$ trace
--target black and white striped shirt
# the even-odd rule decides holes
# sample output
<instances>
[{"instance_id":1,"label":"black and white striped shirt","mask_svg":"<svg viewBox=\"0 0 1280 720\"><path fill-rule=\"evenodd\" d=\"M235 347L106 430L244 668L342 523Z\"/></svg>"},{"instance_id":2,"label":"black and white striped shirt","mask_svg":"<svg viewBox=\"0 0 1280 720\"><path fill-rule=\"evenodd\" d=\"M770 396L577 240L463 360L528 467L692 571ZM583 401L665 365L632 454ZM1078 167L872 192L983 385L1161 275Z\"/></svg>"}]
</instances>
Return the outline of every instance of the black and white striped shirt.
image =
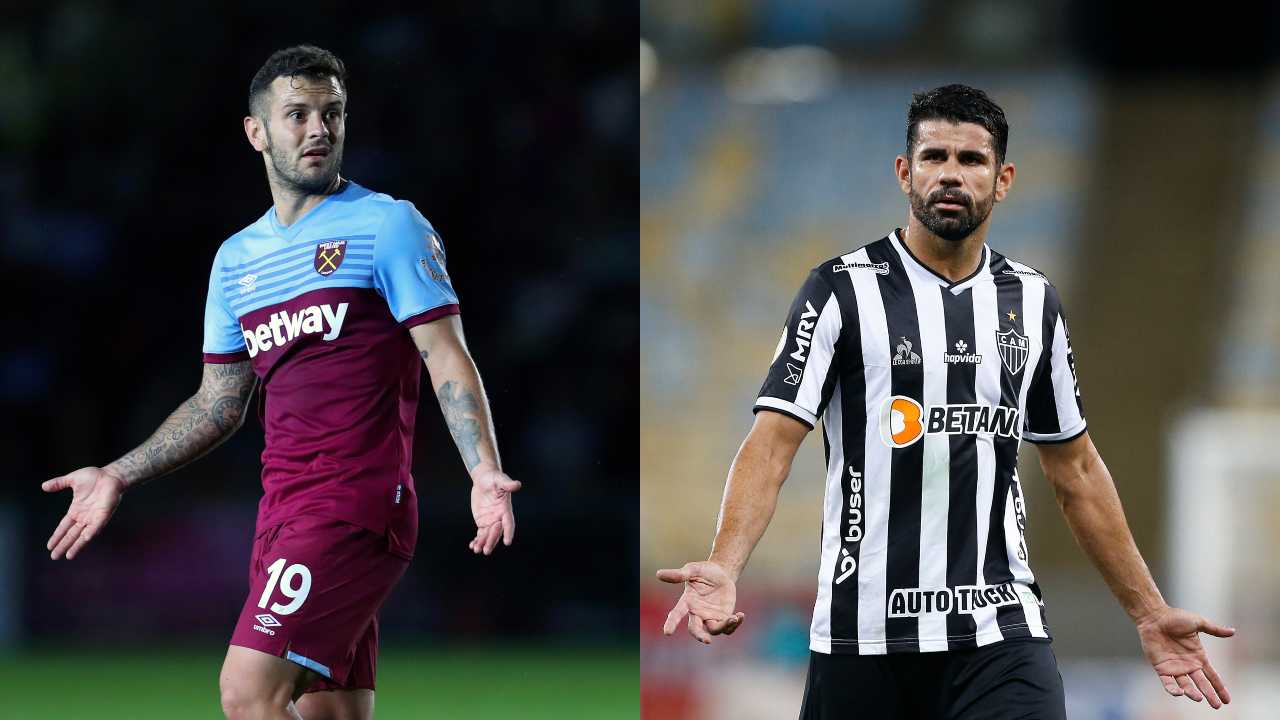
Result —
<instances>
[{"instance_id":1,"label":"black and white striped shirt","mask_svg":"<svg viewBox=\"0 0 1280 720\"><path fill-rule=\"evenodd\" d=\"M973 275L953 283L915 259L896 231L885 238L815 267L797 296L755 408L784 413L812 427L822 418L827 461L819 585L809 645L816 652L862 654L937 651L985 645L1011 637L1048 637L1041 594L1028 563L1022 493L1015 467L1021 439L1042 443L1063 442L1084 433L1085 424L1063 312L1056 290L1040 272L984 247L982 261Z\"/></svg>"}]
</instances>

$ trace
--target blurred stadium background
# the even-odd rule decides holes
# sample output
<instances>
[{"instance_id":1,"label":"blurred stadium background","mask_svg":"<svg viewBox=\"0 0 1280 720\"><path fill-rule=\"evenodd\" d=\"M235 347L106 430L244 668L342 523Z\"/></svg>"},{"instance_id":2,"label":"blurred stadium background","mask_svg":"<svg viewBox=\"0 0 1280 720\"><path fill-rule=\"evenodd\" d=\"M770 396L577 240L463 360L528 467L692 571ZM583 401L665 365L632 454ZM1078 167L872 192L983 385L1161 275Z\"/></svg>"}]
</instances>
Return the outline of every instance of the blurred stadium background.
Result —
<instances>
[{"instance_id":1,"label":"blurred stadium background","mask_svg":"<svg viewBox=\"0 0 1280 720\"><path fill-rule=\"evenodd\" d=\"M491 397L506 468L526 485L517 498L518 541L485 560L471 556L468 480L433 401L422 402L415 455L422 519L416 561L382 612L383 657L377 703L380 718L637 716L636 470L638 341L635 196L638 125L635 61L622 51L635 38L636 8L593 0L412 5L376 0L357 3L108 3L64 0L50 3L4 3L0 19L0 254L8 287L0 352L0 408L6 480L0 484L0 719L220 717L216 673L245 594L263 434L256 420L201 462L128 495L108 529L75 562L50 562L43 545L71 498L40 493L39 482L87 464L106 464L145 438L199 383L204 297L212 255L224 238L261 216L271 202L260 159L248 146L241 127L250 77L274 49L306 41L334 50L349 66L351 100L344 176L415 203L443 235L470 343Z\"/></svg>"},{"instance_id":2,"label":"blurred stadium background","mask_svg":"<svg viewBox=\"0 0 1280 720\"><path fill-rule=\"evenodd\" d=\"M707 557L727 467L752 420L750 412L789 303L810 267L905 225L907 206L892 176L892 159L905 145L905 112L912 93L953 81L982 87L1004 106L1011 123L1009 157L1019 168L1013 195L996 209L989 244L1046 272L1059 287L1072 321L1072 337L1092 436L1113 472L1136 538L1168 601L1240 628L1235 639L1205 641L1235 700L1214 718L1273 718L1280 703L1280 568L1272 552L1280 538L1280 421L1280 204L1280 85L1276 84L1275 4L1230 2L1149 13L1102 0L1027 2L1012 0L729 0L705 3L641 0L641 623L642 715L647 718L788 718L800 709L815 582L822 488L821 441L812 437L802 449L768 532L738 585L744 630L707 648L685 637L662 639L659 628L678 591L653 579L653 570ZM1066 683L1070 718L1111 720L1200 717L1209 707L1166 697L1143 657L1131 624L1072 538L1040 473L1036 451L1025 450L1022 471L1029 505L1030 545Z\"/></svg>"}]
</instances>

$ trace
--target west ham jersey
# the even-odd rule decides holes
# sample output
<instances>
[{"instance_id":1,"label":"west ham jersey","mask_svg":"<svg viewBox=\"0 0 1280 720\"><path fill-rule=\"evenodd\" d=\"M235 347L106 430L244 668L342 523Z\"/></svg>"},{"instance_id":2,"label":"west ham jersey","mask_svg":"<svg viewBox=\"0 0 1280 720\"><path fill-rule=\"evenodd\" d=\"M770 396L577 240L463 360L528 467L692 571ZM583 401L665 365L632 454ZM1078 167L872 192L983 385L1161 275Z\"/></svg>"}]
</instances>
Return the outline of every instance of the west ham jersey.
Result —
<instances>
[{"instance_id":1,"label":"west ham jersey","mask_svg":"<svg viewBox=\"0 0 1280 720\"><path fill-rule=\"evenodd\" d=\"M897 233L815 267L797 296L755 409L782 412L812 427L821 417L827 456L819 583L809 647L816 652L863 654L939 651L985 645L1012 637L1049 637L1041 594L1029 566L1022 493L1016 470L1020 442L1059 443L1083 434L1085 425L1064 315L1055 289L1041 273L984 247L979 268L969 277L953 283L915 259Z\"/></svg>"},{"instance_id":2,"label":"west ham jersey","mask_svg":"<svg viewBox=\"0 0 1280 720\"><path fill-rule=\"evenodd\" d=\"M422 362L407 329L459 311L457 298L446 275L443 243L428 221L411 204L348 182L343 190L330 196L288 227L280 225L273 208L253 224L226 240L217 252L210 277L205 316L204 361L214 364L249 360L261 380L258 411L266 432L258 531L300 513L341 519L388 537L390 550L411 557L417 534L416 496L411 471L413 438Z\"/></svg>"}]
</instances>

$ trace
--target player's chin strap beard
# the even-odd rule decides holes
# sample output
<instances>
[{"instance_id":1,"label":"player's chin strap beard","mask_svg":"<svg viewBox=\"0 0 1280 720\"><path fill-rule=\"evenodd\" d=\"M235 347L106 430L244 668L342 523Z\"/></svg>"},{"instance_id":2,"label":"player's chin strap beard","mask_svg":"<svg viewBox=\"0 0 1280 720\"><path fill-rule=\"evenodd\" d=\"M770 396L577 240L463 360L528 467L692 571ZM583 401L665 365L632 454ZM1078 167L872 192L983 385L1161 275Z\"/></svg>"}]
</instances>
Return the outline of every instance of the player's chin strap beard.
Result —
<instances>
[{"instance_id":1,"label":"player's chin strap beard","mask_svg":"<svg viewBox=\"0 0 1280 720\"><path fill-rule=\"evenodd\" d=\"M274 184L282 186L289 192L304 195L329 195L341 192L347 182L340 174L339 169L335 166L332 177L328 178L321 184L308 183L302 177L300 172L294 172L282 171L273 158L272 163L273 170L271 179Z\"/></svg>"}]
</instances>

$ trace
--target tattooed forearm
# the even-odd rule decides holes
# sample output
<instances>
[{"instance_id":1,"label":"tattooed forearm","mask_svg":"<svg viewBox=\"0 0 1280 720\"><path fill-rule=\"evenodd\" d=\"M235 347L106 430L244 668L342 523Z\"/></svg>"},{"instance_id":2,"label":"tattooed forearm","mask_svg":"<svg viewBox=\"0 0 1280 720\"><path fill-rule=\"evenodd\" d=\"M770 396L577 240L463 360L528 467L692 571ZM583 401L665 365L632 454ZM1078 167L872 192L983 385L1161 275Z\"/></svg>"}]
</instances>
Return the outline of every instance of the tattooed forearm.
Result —
<instances>
[{"instance_id":1,"label":"tattooed forearm","mask_svg":"<svg viewBox=\"0 0 1280 720\"><path fill-rule=\"evenodd\" d=\"M479 404L474 393L451 380L442 384L437 394L440 405L451 434L469 472L480 463L478 447L481 437L481 424L478 417Z\"/></svg>"},{"instance_id":2,"label":"tattooed forearm","mask_svg":"<svg viewBox=\"0 0 1280 720\"><path fill-rule=\"evenodd\" d=\"M459 317L452 315L411 328L410 333L416 348L425 364L448 428L469 474L484 473L489 469L502 470L488 402L480 375L466 347Z\"/></svg>"},{"instance_id":3,"label":"tattooed forearm","mask_svg":"<svg viewBox=\"0 0 1280 720\"><path fill-rule=\"evenodd\" d=\"M173 412L148 440L109 466L118 472L128 486L171 472L204 455L230 436L242 424L245 409L256 380L248 361L225 364L206 364L200 389Z\"/></svg>"}]
</instances>

